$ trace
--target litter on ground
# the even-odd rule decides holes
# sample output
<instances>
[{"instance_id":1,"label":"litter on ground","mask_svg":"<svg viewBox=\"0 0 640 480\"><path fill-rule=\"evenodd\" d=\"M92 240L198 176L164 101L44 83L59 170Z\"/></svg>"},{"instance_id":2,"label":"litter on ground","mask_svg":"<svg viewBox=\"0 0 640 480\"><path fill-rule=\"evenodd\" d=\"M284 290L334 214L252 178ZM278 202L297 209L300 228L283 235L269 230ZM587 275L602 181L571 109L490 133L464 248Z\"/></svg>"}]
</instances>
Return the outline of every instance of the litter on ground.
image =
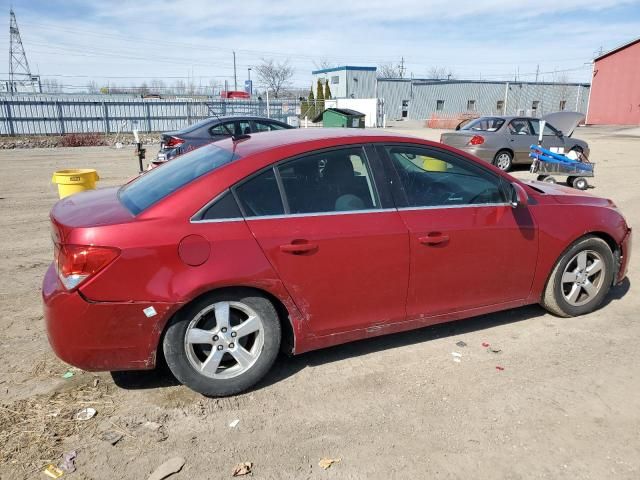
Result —
<instances>
[{"instance_id":1,"label":"litter on ground","mask_svg":"<svg viewBox=\"0 0 640 480\"><path fill-rule=\"evenodd\" d=\"M323 458L319 461L319 466L325 470L329 468L335 463L339 463L341 460L341 458L325 458L327 457Z\"/></svg>"},{"instance_id":2,"label":"litter on ground","mask_svg":"<svg viewBox=\"0 0 640 480\"><path fill-rule=\"evenodd\" d=\"M175 457L166 461L158 467L156 469L148 478L148 480L162 480L180 471L185 463L185 459L181 457Z\"/></svg>"},{"instance_id":3,"label":"litter on ground","mask_svg":"<svg viewBox=\"0 0 640 480\"><path fill-rule=\"evenodd\" d=\"M76 421L85 421L89 420L95 416L96 412L97 411L93 408L90 407L82 409L78 411L74 417Z\"/></svg>"},{"instance_id":4,"label":"litter on ground","mask_svg":"<svg viewBox=\"0 0 640 480\"><path fill-rule=\"evenodd\" d=\"M242 476L252 473L252 466L253 466L252 462L243 462L235 465L234 470L233 468L232 475L233 477Z\"/></svg>"}]
</instances>

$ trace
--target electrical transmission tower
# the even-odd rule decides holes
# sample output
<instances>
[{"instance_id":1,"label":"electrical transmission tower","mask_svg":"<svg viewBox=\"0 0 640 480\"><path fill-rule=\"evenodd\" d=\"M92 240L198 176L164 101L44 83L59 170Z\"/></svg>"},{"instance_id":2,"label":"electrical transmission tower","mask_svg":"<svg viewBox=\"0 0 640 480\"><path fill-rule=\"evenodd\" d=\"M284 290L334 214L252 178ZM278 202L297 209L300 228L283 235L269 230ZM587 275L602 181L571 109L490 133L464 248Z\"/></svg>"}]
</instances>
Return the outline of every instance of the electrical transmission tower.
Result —
<instances>
[{"instance_id":1,"label":"electrical transmission tower","mask_svg":"<svg viewBox=\"0 0 640 480\"><path fill-rule=\"evenodd\" d=\"M39 76L32 75L29 66L25 51L22 42L14 11L10 9L10 36L9 69L9 90L11 94L20 91L40 92L40 81ZM23 87L19 89L18 86Z\"/></svg>"}]
</instances>

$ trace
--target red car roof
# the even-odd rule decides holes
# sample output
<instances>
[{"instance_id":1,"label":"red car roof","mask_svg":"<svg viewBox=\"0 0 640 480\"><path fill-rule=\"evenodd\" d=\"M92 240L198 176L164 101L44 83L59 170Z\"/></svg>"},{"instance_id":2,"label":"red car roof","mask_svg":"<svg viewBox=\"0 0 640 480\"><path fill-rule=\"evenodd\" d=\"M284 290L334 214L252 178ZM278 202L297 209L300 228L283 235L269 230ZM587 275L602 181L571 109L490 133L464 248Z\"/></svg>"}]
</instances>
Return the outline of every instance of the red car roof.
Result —
<instances>
[{"instance_id":1,"label":"red car roof","mask_svg":"<svg viewBox=\"0 0 640 480\"><path fill-rule=\"evenodd\" d=\"M250 138L242 139L234 143L230 138L216 142L216 146L232 151L235 147L235 153L244 157L287 146L289 147L297 145L300 151L309 150L343 144L366 142L374 142L418 140L422 143L432 143L419 138L406 135L383 132L379 130L370 129L316 128L304 128L274 131L255 134L251 134Z\"/></svg>"}]
</instances>

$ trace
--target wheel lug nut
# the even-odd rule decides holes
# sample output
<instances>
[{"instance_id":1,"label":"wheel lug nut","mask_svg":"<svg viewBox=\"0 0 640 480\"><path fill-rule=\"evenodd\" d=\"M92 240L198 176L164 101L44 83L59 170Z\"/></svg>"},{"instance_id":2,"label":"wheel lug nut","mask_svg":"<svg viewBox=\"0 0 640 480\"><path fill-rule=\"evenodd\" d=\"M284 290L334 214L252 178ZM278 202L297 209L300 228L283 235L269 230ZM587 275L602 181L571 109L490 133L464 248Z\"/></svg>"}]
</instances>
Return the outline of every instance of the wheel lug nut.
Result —
<instances>
[{"instance_id":1,"label":"wheel lug nut","mask_svg":"<svg viewBox=\"0 0 640 480\"><path fill-rule=\"evenodd\" d=\"M213 336L213 341L218 341L219 337L216 335Z\"/></svg>"},{"instance_id":2,"label":"wheel lug nut","mask_svg":"<svg viewBox=\"0 0 640 480\"><path fill-rule=\"evenodd\" d=\"M231 337L236 337L237 335L237 333L236 332L232 332L231 335Z\"/></svg>"},{"instance_id":3,"label":"wheel lug nut","mask_svg":"<svg viewBox=\"0 0 640 480\"><path fill-rule=\"evenodd\" d=\"M222 350L223 348L223 346L222 345L218 345L217 348L218 350Z\"/></svg>"},{"instance_id":4,"label":"wheel lug nut","mask_svg":"<svg viewBox=\"0 0 640 480\"><path fill-rule=\"evenodd\" d=\"M229 346L229 348L234 348L234 343L230 343Z\"/></svg>"},{"instance_id":5,"label":"wheel lug nut","mask_svg":"<svg viewBox=\"0 0 640 480\"><path fill-rule=\"evenodd\" d=\"M224 327L220 330L224 333L226 333L227 329L228 328Z\"/></svg>"}]
</instances>

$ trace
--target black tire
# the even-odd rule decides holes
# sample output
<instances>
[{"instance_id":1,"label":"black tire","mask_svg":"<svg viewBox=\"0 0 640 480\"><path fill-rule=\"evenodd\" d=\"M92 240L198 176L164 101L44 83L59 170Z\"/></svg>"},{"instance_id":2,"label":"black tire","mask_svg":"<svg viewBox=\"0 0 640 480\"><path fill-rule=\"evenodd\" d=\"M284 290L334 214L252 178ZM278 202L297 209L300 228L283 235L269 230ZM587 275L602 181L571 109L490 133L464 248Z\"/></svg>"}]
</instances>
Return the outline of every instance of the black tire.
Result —
<instances>
[{"instance_id":1,"label":"black tire","mask_svg":"<svg viewBox=\"0 0 640 480\"><path fill-rule=\"evenodd\" d=\"M568 177L566 182L568 186L573 187L573 184L576 178L577 177L570 176Z\"/></svg>"},{"instance_id":2,"label":"black tire","mask_svg":"<svg viewBox=\"0 0 640 480\"><path fill-rule=\"evenodd\" d=\"M165 333L163 347L166 362L173 375L183 384L195 391L207 396L218 397L237 394L250 388L262 379L271 368L279 352L281 339L281 327L276 309L268 299L255 291L244 289L233 289L209 294L202 297L187 306L174 317ZM254 363L249 366L247 370L232 378L211 378L198 371L189 359L185 339L190 323L203 310L219 302L236 302L248 307L260 317L263 333L263 344ZM240 345L240 334L236 340L238 349ZM227 361L233 361L235 357L227 357ZM230 318L235 314L229 314Z\"/></svg>"},{"instance_id":3,"label":"black tire","mask_svg":"<svg viewBox=\"0 0 640 480\"><path fill-rule=\"evenodd\" d=\"M551 176L546 176L543 181L546 183L555 184L557 183L557 181L555 177Z\"/></svg>"},{"instance_id":4,"label":"black tire","mask_svg":"<svg viewBox=\"0 0 640 480\"><path fill-rule=\"evenodd\" d=\"M503 171L507 172L511 170L513 163L513 155L510 151L506 150L500 150L495 155L492 164L497 167Z\"/></svg>"},{"instance_id":5,"label":"black tire","mask_svg":"<svg viewBox=\"0 0 640 480\"><path fill-rule=\"evenodd\" d=\"M547 311L561 317L572 317L590 313L599 307L607 294L613 282L614 270L614 256L608 244L600 238L591 235L587 235L573 243L558 260L548 280L542 297L541 304ZM601 283L597 292L587 303L578 306L570 304L565 298L563 291L562 277L568 264L581 252L592 251L599 253L603 261Z\"/></svg>"},{"instance_id":6,"label":"black tire","mask_svg":"<svg viewBox=\"0 0 640 480\"><path fill-rule=\"evenodd\" d=\"M576 177L572 183L572 187L581 190L587 190L589 186L587 181L586 178L582 177Z\"/></svg>"},{"instance_id":7,"label":"black tire","mask_svg":"<svg viewBox=\"0 0 640 480\"><path fill-rule=\"evenodd\" d=\"M541 181L541 182L545 181L545 179L549 176L547 175L542 175L542 174L537 176L537 181Z\"/></svg>"}]
</instances>

